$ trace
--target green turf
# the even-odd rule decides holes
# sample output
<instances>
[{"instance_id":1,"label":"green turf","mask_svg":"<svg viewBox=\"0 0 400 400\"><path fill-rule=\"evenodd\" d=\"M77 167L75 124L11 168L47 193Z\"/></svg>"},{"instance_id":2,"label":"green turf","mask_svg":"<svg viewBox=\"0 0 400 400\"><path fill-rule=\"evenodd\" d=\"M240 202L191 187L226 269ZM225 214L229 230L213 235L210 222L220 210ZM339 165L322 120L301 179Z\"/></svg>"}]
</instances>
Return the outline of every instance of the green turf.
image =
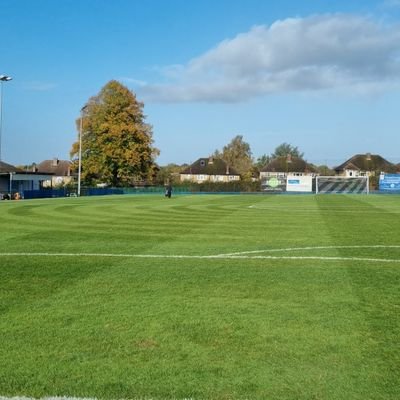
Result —
<instances>
[{"instance_id":1,"label":"green turf","mask_svg":"<svg viewBox=\"0 0 400 400\"><path fill-rule=\"evenodd\" d=\"M164 197L138 195L132 196L36 200L0 203L0 396L70 396L114 399L400 399L400 246L400 217L400 196L352 196L336 195L318 196L208 195ZM204 256L241 253L244 258L200 258ZM290 259L253 258L253 256L276 256L325 257ZM4 253L51 253L55 256L8 255ZM140 255L157 257L109 257L104 254ZM163 256L199 256L195 258L167 258ZM284 248L298 249L273 252L263 251ZM395 262L373 261L378 258Z\"/></svg>"}]
</instances>

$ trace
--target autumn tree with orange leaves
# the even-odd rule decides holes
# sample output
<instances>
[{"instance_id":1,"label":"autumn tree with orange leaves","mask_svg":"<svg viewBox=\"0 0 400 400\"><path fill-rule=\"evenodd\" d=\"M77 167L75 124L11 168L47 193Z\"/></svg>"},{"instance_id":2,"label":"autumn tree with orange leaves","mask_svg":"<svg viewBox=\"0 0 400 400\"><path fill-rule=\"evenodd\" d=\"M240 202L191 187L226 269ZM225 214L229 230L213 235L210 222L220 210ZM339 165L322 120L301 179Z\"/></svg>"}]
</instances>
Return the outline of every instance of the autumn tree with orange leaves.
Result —
<instances>
[{"instance_id":1,"label":"autumn tree with orange leaves","mask_svg":"<svg viewBox=\"0 0 400 400\"><path fill-rule=\"evenodd\" d=\"M82 121L82 161L81 176L83 184L90 185L100 183L115 187L120 186L129 186L136 183L150 180L155 171L155 158L160 152L153 146L152 131L152 126L146 123L143 111L144 104L138 101L134 93L117 81L113 80L105 85L97 96L91 98L82 109L82 114L76 121L78 133L78 139L72 146L70 155L77 170L79 147L79 134Z\"/></svg>"}]
</instances>

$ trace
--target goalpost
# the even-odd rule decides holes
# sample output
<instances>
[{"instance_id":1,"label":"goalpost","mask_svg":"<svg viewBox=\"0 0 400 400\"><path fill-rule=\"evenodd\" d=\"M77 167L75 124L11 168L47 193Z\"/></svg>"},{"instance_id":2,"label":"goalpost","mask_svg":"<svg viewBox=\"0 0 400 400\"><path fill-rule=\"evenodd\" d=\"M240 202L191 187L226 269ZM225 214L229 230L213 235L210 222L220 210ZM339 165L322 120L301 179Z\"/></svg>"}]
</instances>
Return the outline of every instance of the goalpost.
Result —
<instances>
[{"instance_id":1,"label":"goalpost","mask_svg":"<svg viewBox=\"0 0 400 400\"><path fill-rule=\"evenodd\" d=\"M351 177L327 176L316 176L316 194L321 193L341 193L345 194L356 193L360 193L369 194L369 176Z\"/></svg>"}]
</instances>

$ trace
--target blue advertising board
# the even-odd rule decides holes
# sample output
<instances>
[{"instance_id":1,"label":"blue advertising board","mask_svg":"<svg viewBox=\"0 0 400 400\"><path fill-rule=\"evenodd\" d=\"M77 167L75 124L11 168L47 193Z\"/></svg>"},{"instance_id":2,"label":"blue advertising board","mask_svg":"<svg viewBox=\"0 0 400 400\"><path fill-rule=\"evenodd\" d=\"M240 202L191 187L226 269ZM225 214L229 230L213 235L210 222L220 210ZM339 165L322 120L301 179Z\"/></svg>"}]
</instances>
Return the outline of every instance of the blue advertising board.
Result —
<instances>
[{"instance_id":1,"label":"blue advertising board","mask_svg":"<svg viewBox=\"0 0 400 400\"><path fill-rule=\"evenodd\" d=\"M380 175L379 184L379 191L386 192L400 192L400 174L382 174Z\"/></svg>"}]
</instances>

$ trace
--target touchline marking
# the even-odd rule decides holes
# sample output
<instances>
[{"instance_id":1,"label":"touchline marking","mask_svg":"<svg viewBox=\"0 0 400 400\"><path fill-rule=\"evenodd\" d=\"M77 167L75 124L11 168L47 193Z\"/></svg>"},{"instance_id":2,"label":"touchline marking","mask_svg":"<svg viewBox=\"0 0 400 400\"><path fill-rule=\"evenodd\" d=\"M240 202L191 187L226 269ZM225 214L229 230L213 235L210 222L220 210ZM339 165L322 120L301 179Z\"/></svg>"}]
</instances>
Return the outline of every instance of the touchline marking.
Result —
<instances>
[{"instance_id":1,"label":"touchline marking","mask_svg":"<svg viewBox=\"0 0 400 400\"><path fill-rule=\"evenodd\" d=\"M247 207L247 208L255 210L267 210L291 212L303 212L308 213L323 212L346 213L352 213L356 214L363 213L374 214L378 214L383 211L387 211L396 214L400 212L400 207L390 207L382 208L382 210L371 209L366 207L362 208L358 207L350 207L342 208L338 207L334 208L318 208L292 207L277 206L263 207L255 205L252 205Z\"/></svg>"},{"instance_id":2,"label":"touchline marking","mask_svg":"<svg viewBox=\"0 0 400 400\"><path fill-rule=\"evenodd\" d=\"M31 397L19 396L10 397L0 396L0 400L98 400L95 398L80 398L76 397L58 396L48 396L37 399Z\"/></svg>"},{"instance_id":3,"label":"touchline marking","mask_svg":"<svg viewBox=\"0 0 400 400\"><path fill-rule=\"evenodd\" d=\"M382 248L382 249L389 248L396 249L400 248L400 245L344 245L338 246L317 246L299 247L285 248L265 249L249 251L220 254L218 255L222 257L241 255L254 254L266 252L278 252L293 251L316 250L337 249L348 249L369 248L373 248L377 249Z\"/></svg>"},{"instance_id":4,"label":"touchline marking","mask_svg":"<svg viewBox=\"0 0 400 400\"><path fill-rule=\"evenodd\" d=\"M93 257L126 258L159 259L218 259L222 260L227 259L245 259L285 260L316 260L339 261L361 261L372 262L395 263L400 263L400 259L367 258L359 257L321 256L283 256L261 255L231 254L233 255L209 255L205 256L197 255L171 255L139 254L121 254L99 253L30 253L25 252L21 253L0 253L0 256L18 257L18 256L41 257Z\"/></svg>"},{"instance_id":5,"label":"touchline marking","mask_svg":"<svg viewBox=\"0 0 400 400\"><path fill-rule=\"evenodd\" d=\"M84 398L75 397L61 396L48 396L40 398L36 398L23 396L16 396L12 397L0 396L0 400L97 400L99 399L95 397L91 398L86 397ZM134 397L129 399L134 400L151 400L154 398L150 397L142 397L138 398ZM183 398L180 400L193 400L195 399L189 398ZM171 399L174 400L179 400L177 399Z\"/></svg>"}]
</instances>

